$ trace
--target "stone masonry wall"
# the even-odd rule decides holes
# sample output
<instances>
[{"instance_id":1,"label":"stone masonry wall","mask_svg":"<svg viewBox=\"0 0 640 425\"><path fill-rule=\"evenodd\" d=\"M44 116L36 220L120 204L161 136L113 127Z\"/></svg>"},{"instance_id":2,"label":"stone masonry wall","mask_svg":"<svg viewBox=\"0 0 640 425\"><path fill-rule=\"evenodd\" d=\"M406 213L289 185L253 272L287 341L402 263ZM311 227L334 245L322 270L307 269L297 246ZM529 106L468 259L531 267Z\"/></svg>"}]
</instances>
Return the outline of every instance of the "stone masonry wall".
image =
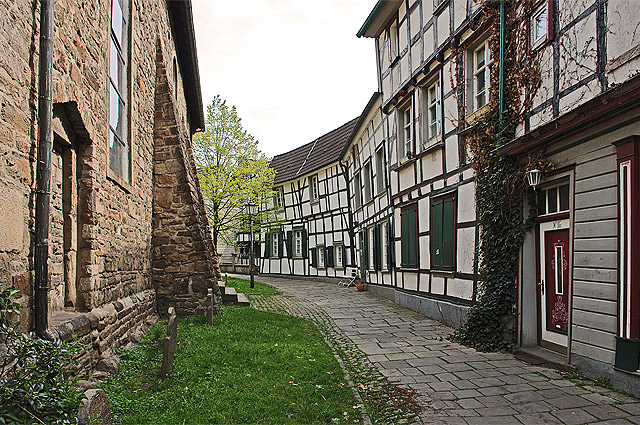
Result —
<instances>
[{"instance_id":1,"label":"stone masonry wall","mask_svg":"<svg viewBox=\"0 0 640 425\"><path fill-rule=\"evenodd\" d=\"M73 105L71 117L76 185L71 188L77 201L77 223L69 227L74 234L77 251L75 262L65 262L63 217L59 214L63 204L57 179L54 187L51 242L52 262L51 322L66 329L65 321L79 323L98 310L105 316L87 328L72 326L92 351L90 365L95 365L95 355L103 356L143 326L144 319L155 312L155 292L152 285L152 232L154 224L154 166L156 111L157 48L170 64L177 54L165 0L132 0L131 29L130 102L131 182L123 182L111 176L108 169L109 117L109 49L111 1L55 0L54 70L53 74L54 104ZM9 279L21 292L22 313L21 324L23 330L32 327L34 200L37 135L38 63L40 2L29 0L0 0L0 267L7 269ZM191 236L197 256L185 250L182 257L172 257L169 261L186 272L191 266L196 273L191 286L197 291L215 284L214 260L207 255L209 247L203 224L203 208L198 206L198 185L192 164L189 127L181 75L177 75L177 87L173 87L173 66L162 71L172 95L166 99L173 111L172 130L181 135L172 149L183 157L184 190L177 201L190 200L190 207L173 209L162 216L168 221L173 213ZM69 264L75 264L76 304L66 299L64 273ZM115 306L128 304L126 299L136 303L135 313L123 313ZM53 178L60 179L60 164L56 162ZM163 260L166 250L157 252L153 260ZM155 247L160 251L163 247L156 241Z\"/></svg>"},{"instance_id":2,"label":"stone masonry wall","mask_svg":"<svg viewBox=\"0 0 640 425\"><path fill-rule=\"evenodd\" d=\"M158 312L164 316L170 304L175 304L177 315L204 314L208 288L213 288L219 306L220 300L220 291L217 284L220 273L211 238L211 234L197 177L190 141L177 124L175 106L171 100L173 96L168 82L164 56L160 45L158 46L157 57L156 110L155 133L156 139L154 161L153 279L157 292Z\"/></svg>"}]
</instances>

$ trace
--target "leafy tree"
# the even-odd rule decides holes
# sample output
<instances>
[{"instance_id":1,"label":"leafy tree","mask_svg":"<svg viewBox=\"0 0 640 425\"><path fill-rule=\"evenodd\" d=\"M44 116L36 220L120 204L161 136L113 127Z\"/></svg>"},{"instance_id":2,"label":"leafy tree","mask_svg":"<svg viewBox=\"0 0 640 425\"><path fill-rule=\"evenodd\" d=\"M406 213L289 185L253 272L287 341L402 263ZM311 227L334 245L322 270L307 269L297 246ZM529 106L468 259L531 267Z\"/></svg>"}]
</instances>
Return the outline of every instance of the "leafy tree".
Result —
<instances>
[{"instance_id":1,"label":"leafy tree","mask_svg":"<svg viewBox=\"0 0 640 425\"><path fill-rule=\"evenodd\" d=\"M194 135L193 150L206 208L213 234L213 241L216 248L219 240L233 245L236 231L248 231L248 218L246 212L246 203L251 202L259 206L259 214L254 218L255 228L259 228L259 223L267 222L276 216L270 201L273 195L273 184L276 171L269 167L269 159L258 149L258 141L244 129L234 105L230 107L218 94L207 108L206 130Z\"/></svg>"}]
</instances>

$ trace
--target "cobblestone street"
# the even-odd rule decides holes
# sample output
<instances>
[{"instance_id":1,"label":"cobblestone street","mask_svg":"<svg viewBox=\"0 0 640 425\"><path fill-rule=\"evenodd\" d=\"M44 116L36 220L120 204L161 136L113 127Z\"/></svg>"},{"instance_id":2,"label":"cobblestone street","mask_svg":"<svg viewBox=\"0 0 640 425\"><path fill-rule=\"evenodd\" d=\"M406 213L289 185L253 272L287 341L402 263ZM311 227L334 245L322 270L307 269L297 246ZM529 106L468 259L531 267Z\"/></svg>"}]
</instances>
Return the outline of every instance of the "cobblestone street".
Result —
<instances>
[{"instance_id":1,"label":"cobblestone street","mask_svg":"<svg viewBox=\"0 0 640 425\"><path fill-rule=\"evenodd\" d=\"M579 385L565 378L554 370L525 363L508 354L496 353L483 353L449 341L452 329L368 292L362 292L314 279L259 276L257 281L275 286L283 293L277 296L253 296L250 301L255 309L285 312L313 320L336 350L361 397L368 399L367 391L389 381L414 391L395 393L417 400L424 408L418 417L400 406L393 422L448 424L612 424L640 423L640 404L637 399L583 381Z\"/></svg>"}]
</instances>

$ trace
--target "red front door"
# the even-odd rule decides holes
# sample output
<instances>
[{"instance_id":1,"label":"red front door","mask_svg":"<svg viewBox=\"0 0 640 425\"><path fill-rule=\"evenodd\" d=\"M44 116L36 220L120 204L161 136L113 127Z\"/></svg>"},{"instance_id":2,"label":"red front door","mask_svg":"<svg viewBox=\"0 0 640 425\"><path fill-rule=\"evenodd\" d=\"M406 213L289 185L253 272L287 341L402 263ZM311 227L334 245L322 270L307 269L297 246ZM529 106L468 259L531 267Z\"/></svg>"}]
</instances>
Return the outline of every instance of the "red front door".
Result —
<instances>
[{"instance_id":1,"label":"red front door","mask_svg":"<svg viewBox=\"0 0 640 425\"><path fill-rule=\"evenodd\" d=\"M545 231L545 267L544 300L545 304L546 318L545 322L547 331L558 333L566 335L568 326L569 266L569 229Z\"/></svg>"}]
</instances>

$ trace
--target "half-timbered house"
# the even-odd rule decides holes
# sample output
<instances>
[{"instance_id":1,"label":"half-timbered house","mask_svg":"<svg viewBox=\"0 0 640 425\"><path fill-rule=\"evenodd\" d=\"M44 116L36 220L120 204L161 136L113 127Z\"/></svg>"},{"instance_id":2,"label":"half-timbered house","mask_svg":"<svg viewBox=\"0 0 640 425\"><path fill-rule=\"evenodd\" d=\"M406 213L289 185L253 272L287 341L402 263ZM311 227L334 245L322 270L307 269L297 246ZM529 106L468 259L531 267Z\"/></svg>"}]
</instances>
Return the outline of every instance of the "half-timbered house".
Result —
<instances>
[{"instance_id":1,"label":"half-timbered house","mask_svg":"<svg viewBox=\"0 0 640 425\"><path fill-rule=\"evenodd\" d=\"M350 217L344 169L340 162L340 155L358 119L356 118L311 142L291 151L274 157L270 165L277 171L274 183L275 194L273 202L280 210L275 224L265 226L259 272L308 276L343 276L352 256L352 242L349 223Z\"/></svg>"},{"instance_id":2,"label":"half-timbered house","mask_svg":"<svg viewBox=\"0 0 640 425\"><path fill-rule=\"evenodd\" d=\"M392 227L389 232L392 245L393 280L368 279L372 290L380 290L399 303L455 326L460 326L465 320L467 310L477 296L475 250L477 237L475 218L473 171L466 157L463 141L458 135L456 123L462 118L453 91L451 74L456 72L451 46L452 40L473 38L473 49L468 53L475 58L480 51L488 54L485 36L470 27L470 23L479 10L477 3L464 1L379 1L359 31L357 36L373 38L375 42L382 112L381 125L385 160L388 167L389 202L393 208ZM485 100L477 96L476 109L483 108Z\"/></svg>"}]
</instances>

